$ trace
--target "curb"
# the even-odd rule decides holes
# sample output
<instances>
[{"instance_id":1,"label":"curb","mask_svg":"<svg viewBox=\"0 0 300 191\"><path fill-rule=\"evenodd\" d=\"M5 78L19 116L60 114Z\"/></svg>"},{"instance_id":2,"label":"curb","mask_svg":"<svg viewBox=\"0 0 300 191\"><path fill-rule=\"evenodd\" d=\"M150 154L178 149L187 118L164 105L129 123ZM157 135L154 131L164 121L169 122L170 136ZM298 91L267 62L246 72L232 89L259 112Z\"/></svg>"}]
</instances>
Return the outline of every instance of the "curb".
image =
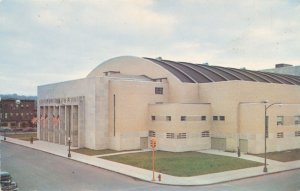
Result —
<instances>
[{"instance_id":1,"label":"curb","mask_svg":"<svg viewBox=\"0 0 300 191\"><path fill-rule=\"evenodd\" d=\"M68 158L66 154L66 156L62 156L57 154L35 148L25 145L17 144L19 143L12 142L8 140L4 141L5 140L1 140L2 143L2 141L4 142L21 146L25 147L39 151L53 155L71 160L88 165L102 169L108 171L112 172L125 176L132 178L132 179L150 183L162 185L171 186L187 186L191 187L196 186L206 186L219 184L237 181L246 179L269 175L282 173L295 170L299 170L300 168L300 167L298 167L291 169L281 170L273 172L268 172L264 174L260 174L256 175L242 177L240 178L236 178L231 180L221 181L217 181L212 183L202 184L190 184L192 185L175 184L165 183L157 181L153 181L144 179L127 174L108 169L91 164L71 158Z\"/></svg>"}]
</instances>

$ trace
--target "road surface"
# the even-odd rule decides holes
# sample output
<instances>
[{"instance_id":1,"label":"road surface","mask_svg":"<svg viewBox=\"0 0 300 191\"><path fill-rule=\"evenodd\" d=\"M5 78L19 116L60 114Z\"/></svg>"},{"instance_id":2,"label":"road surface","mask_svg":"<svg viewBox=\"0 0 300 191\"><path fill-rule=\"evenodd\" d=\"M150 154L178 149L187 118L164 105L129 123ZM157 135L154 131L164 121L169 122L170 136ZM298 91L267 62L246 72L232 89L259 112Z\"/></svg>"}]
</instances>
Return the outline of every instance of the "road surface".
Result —
<instances>
[{"instance_id":1,"label":"road surface","mask_svg":"<svg viewBox=\"0 0 300 191\"><path fill-rule=\"evenodd\" d=\"M158 191L162 190L171 191L189 190L196 191L208 190L219 191L264 191L268 190L273 191L300 191L300 169L287 172L230 182L207 186L187 186L183 187L177 186L171 186L154 184L134 179L129 177L75 161L25 147L5 142L1 142L1 170L10 172L15 180L18 184L21 191L103 191L107 190L122 191Z\"/></svg>"}]
</instances>

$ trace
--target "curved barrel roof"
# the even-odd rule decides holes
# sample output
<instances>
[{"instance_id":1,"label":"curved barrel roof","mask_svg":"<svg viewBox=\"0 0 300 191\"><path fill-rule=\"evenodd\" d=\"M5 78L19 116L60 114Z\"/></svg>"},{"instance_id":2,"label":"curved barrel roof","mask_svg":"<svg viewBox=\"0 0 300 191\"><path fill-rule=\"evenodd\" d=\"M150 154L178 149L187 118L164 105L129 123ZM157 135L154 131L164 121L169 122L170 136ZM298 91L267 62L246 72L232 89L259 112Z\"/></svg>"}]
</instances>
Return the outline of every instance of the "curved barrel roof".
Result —
<instances>
[{"instance_id":1,"label":"curved barrel roof","mask_svg":"<svg viewBox=\"0 0 300 191\"><path fill-rule=\"evenodd\" d=\"M150 58L143 58L153 62L161 66L166 69L178 78L180 81L188 83L203 83L224 81L237 80L250 81L270 83L274 83L296 85L300 85L300 76L296 76L263 72L257 71L253 71L242 69L228 68L217 66L211 66L203 64L195 64L184 62L178 62L167 60L156 59Z\"/></svg>"}]
</instances>

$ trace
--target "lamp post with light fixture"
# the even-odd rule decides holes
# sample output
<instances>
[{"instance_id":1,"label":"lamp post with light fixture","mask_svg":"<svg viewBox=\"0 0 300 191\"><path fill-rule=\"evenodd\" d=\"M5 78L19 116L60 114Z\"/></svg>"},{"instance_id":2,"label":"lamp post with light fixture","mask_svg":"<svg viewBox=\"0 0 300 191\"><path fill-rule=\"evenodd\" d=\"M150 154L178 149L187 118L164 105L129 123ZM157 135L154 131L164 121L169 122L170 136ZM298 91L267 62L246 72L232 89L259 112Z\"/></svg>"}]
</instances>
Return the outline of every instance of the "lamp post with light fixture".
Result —
<instances>
[{"instance_id":1,"label":"lamp post with light fixture","mask_svg":"<svg viewBox=\"0 0 300 191\"><path fill-rule=\"evenodd\" d=\"M68 137L68 158L72 157L71 156L70 149L71 143L71 139L72 138Z\"/></svg>"},{"instance_id":2,"label":"lamp post with light fixture","mask_svg":"<svg viewBox=\"0 0 300 191\"><path fill-rule=\"evenodd\" d=\"M267 115L267 110L272 106L276 104L280 104L282 103L277 103L269 104L271 105L267 106L268 101L267 100L265 101L261 102L265 104L265 110L264 114L265 118L264 116L265 122L265 126L264 141L265 146L264 149L264 167L263 172L267 172L268 171L267 168L267 163L266 154L267 148L266 139L268 135L267 136L268 126L268 119L269 119Z\"/></svg>"}]
</instances>

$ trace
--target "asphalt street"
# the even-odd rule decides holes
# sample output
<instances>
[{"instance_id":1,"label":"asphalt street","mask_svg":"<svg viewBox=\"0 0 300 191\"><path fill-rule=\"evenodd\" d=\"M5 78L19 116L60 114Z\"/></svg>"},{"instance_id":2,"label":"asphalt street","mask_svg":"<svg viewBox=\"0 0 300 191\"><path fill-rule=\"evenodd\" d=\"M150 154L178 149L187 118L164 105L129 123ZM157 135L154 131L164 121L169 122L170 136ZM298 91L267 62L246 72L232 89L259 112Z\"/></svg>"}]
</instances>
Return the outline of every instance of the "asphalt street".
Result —
<instances>
[{"instance_id":1,"label":"asphalt street","mask_svg":"<svg viewBox=\"0 0 300 191\"><path fill-rule=\"evenodd\" d=\"M165 190L169 191L190 190L237 191L263 191L267 190L274 191L300 191L300 169L264 176L212 185L206 186L189 186L185 187L154 184L134 179L129 177L75 161L25 147L5 142L1 142L1 170L10 172L15 180L18 184L21 191L84 191L113 190L118 191Z\"/></svg>"}]
</instances>

